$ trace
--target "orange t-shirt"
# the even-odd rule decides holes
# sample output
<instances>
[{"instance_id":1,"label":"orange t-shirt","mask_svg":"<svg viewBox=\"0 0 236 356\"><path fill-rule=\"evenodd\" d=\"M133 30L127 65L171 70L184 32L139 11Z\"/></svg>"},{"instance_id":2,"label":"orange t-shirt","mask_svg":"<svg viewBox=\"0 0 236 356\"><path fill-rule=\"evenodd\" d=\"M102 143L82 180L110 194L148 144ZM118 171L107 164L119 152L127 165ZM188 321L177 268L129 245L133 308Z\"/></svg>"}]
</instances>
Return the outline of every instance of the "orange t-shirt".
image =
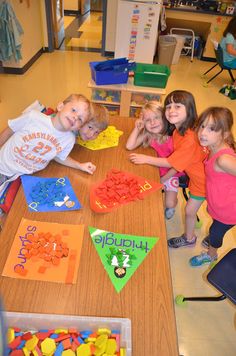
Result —
<instances>
[{"instance_id":1,"label":"orange t-shirt","mask_svg":"<svg viewBox=\"0 0 236 356\"><path fill-rule=\"evenodd\" d=\"M207 153L204 149L200 144L198 140L197 135L193 130L189 129L186 131L184 136L180 135L177 129L176 129L173 134L174 151L167 159L170 165L175 169L180 172L184 170L189 177L189 189L191 194L196 196L205 197L205 177L204 166L203 162L207 155Z\"/></svg>"}]
</instances>

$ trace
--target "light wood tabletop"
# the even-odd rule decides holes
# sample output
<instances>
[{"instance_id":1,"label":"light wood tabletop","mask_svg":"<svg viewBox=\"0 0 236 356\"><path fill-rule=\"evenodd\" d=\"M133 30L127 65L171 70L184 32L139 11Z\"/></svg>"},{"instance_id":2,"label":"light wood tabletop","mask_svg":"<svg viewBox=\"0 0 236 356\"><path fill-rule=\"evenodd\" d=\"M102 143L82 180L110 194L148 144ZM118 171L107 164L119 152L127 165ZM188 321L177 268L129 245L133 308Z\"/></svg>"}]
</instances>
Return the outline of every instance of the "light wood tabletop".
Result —
<instances>
[{"instance_id":1,"label":"light wood tabletop","mask_svg":"<svg viewBox=\"0 0 236 356\"><path fill-rule=\"evenodd\" d=\"M0 293L4 304L5 310L10 311L88 316L131 318L132 328L132 356L170 356L178 355L177 337L174 310L169 260L166 239L166 234L163 209L162 194L160 190L151 193L143 199L124 205L109 213L103 214L94 213L90 208L89 195L91 186L105 178L107 172L112 168L136 174L150 180L159 180L158 170L154 167L146 165L134 165L129 160L129 153L125 148L125 144L134 124L133 118L112 118L112 125L124 132L120 138L118 147L94 151L76 145L70 155L81 162L92 161L97 167L96 172L91 176L85 173L51 162L45 170L37 173L37 176L48 177L68 177L83 209L77 211L44 213L29 212L25 202L22 185L19 190L0 235L0 267L2 271L11 247L13 240L22 217L33 220L73 224L85 224L85 229L82 250L78 274L77 283L73 285L0 277ZM108 276L93 245L88 230L88 226L119 233L143 236L155 236L160 238L157 243L121 291L117 293ZM154 150L139 148L136 152L155 155Z\"/></svg>"}]
</instances>

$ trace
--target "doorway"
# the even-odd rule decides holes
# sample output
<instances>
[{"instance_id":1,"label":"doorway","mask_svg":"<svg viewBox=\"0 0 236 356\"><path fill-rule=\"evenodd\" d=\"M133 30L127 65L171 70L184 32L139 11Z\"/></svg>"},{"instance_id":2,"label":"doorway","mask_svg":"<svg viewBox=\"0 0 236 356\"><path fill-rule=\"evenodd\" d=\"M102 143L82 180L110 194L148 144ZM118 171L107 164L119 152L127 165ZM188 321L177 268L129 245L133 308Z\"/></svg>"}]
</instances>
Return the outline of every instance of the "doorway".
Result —
<instances>
[{"instance_id":1,"label":"doorway","mask_svg":"<svg viewBox=\"0 0 236 356\"><path fill-rule=\"evenodd\" d=\"M96 52L100 53L102 50L102 35L103 17L102 0L90 0L89 3L85 1L76 2L76 7L73 7L71 1L67 3L64 0L64 19L65 39L60 49L63 50L81 51L92 52Z\"/></svg>"}]
</instances>

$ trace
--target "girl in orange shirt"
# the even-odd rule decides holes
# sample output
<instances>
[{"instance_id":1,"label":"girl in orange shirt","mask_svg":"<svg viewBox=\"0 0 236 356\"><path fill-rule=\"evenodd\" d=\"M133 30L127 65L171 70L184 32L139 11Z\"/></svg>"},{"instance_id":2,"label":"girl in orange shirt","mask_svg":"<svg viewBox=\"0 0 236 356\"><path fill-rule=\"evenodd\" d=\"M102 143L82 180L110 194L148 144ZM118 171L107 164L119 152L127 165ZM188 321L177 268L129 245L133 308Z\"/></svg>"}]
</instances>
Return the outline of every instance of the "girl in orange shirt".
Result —
<instances>
[{"instance_id":1,"label":"girl in orange shirt","mask_svg":"<svg viewBox=\"0 0 236 356\"><path fill-rule=\"evenodd\" d=\"M197 212L205 199L205 177L203 160L205 159L206 153L200 145L196 134L194 128L197 119L197 115L195 101L192 94L183 90L176 90L167 95L164 105L165 115L170 124L175 125L175 129L173 135L174 151L168 158L153 157L149 157L149 164L160 167L173 168L179 172L185 171L189 178L189 186L190 196L185 208L185 231L181 236L172 238L168 240L168 246L172 248L195 246L197 238L194 233L194 230ZM133 153L129 155L132 163L139 164L146 163L146 156Z\"/></svg>"}]
</instances>

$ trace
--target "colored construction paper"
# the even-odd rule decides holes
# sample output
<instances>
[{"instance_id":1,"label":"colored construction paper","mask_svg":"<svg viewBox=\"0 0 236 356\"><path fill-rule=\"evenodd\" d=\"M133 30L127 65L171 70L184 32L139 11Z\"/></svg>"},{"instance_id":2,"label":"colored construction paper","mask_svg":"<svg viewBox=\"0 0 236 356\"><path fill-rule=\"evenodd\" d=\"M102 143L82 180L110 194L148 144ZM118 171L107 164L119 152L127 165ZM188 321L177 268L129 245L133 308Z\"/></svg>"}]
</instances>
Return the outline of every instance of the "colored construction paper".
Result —
<instances>
[{"instance_id":1,"label":"colored construction paper","mask_svg":"<svg viewBox=\"0 0 236 356\"><path fill-rule=\"evenodd\" d=\"M84 225L77 225L53 223L35 221L22 218L14 239L11 249L4 267L2 275L4 276L23 279L38 280L71 284L75 284L76 282L83 239Z\"/></svg>"},{"instance_id":2,"label":"colored construction paper","mask_svg":"<svg viewBox=\"0 0 236 356\"><path fill-rule=\"evenodd\" d=\"M116 291L120 292L125 285L138 268L143 261L147 256L159 239L158 237L148 237L128 235L101 230L93 227L89 227L90 235L97 252L104 267ZM144 286L140 286L140 288L144 288Z\"/></svg>"},{"instance_id":3,"label":"colored construction paper","mask_svg":"<svg viewBox=\"0 0 236 356\"><path fill-rule=\"evenodd\" d=\"M107 173L106 177L103 181L92 186L90 193L90 206L93 211L100 213L110 212L124 204L140 199L144 199L144 197L150 193L162 188L162 184L156 182L150 181L142 177L126 172L113 169Z\"/></svg>"},{"instance_id":4,"label":"colored construction paper","mask_svg":"<svg viewBox=\"0 0 236 356\"><path fill-rule=\"evenodd\" d=\"M23 175L21 178L25 196L29 211L39 212L58 211L78 210L82 207L75 194L68 178L67 177L53 178L45 178L28 175Z\"/></svg>"},{"instance_id":5,"label":"colored construction paper","mask_svg":"<svg viewBox=\"0 0 236 356\"><path fill-rule=\"evenodd\" d=\"M122 131L118 130L113 126L108 126L107 129L101 132L96 139L89 141L83 141L78 135L77 142L77 143L84 147L85 147L92 150L97 150L118 146L119 141L119 137L124 133Z\"/></svg>"}]
</instances>

